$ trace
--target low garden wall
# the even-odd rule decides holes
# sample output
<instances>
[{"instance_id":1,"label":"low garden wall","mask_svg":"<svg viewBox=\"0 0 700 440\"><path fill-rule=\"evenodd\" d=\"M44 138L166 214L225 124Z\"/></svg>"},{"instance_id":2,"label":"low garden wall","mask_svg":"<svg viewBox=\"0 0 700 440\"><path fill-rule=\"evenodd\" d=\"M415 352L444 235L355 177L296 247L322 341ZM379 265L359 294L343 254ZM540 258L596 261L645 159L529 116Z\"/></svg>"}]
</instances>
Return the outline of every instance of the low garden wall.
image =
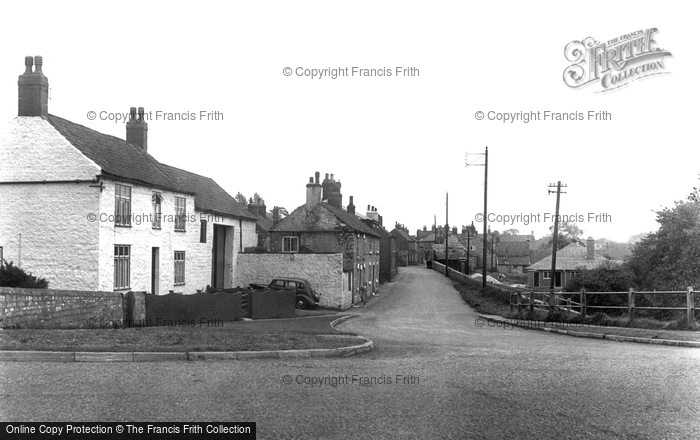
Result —
<instances>
[{"instance_id":1,"label":"low garden wall","mask_svg":"<svg viewBox=\"0 0 700 440\"><path fill-rule=\"evenodd\" d=\"M123 326L125 321L140 320L145 317L144 293L132 292L125 294L117 292L83 291L0 287L0 328L93 328L117 326Z\"/></svg>"}]
</instances>

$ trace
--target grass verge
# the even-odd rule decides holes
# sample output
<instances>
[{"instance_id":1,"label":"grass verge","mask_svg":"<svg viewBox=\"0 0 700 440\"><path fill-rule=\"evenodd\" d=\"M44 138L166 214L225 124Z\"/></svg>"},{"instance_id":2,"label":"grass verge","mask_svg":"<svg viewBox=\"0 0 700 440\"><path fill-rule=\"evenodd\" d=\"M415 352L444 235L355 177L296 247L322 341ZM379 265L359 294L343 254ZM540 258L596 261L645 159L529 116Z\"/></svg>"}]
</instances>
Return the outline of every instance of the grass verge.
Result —
<instances>
[{"instance_id":1,"label":"grass verge","mask_svg":"<svg viewBox=\"0 0 700 440\"><path fill-rule=\"evenodd\" d=\"M663 321L647 318L638 318L632 321L625 317L614 317L600 312L583 318L574 314L568 316L564 313L556 313L551 315L544 311L522 311L518 313L510 310L510 294L487 285L486 291L459 283L453 285L466 302L482 314L498 315L505 318L516 320L533 321L545 323L562 323L562 326L550 325L546 327L586 331L591 331L588 329L599 328L603 333L614 334L609 327L615 327L615 334L644 337L668 339L683 333L700 331L700 324L689 325L685 319L681 319L670 321ZM700 333L695 333L690 340L700 340ZM630 330L626 332L619 332L624 329ZM640 330L648 330L648 332L640 332Z\"/></svg>"},{"instance_id":2,"label":"grass verge","mask_svg":"<svg viewBox=\"0 0 700 440\"><path fill-rule=\"evenodd\" d=\"M122 352L142 351L147 352L246 351L287 350L337 348L359 344L358 340L350 333L344 333L331 328L330 323L338 316L318 316L320 317L278 321L228 322L219 327L154 327L107 329L6 329L0 331L0 349L7 350ZM338 336L331 338L322 336L330 334Z\"/></svg>"}]
</instances>

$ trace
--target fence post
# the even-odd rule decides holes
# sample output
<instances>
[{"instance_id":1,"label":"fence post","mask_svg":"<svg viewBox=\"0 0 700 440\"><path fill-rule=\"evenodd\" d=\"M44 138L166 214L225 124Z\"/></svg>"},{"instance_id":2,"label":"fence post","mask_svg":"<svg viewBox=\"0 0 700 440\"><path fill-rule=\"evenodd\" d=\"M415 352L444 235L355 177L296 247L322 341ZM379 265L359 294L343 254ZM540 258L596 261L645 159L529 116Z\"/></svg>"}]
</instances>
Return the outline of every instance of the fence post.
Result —
<instances>
[{"instance_id":1,"label":"fence post","mask_svg":"<svg viewBox=\"0 0 700 440\"><path fill-rule=\"evenodd\" d=\"M582 317L586 317L586 293L585 288L582 288L580 294L580 312Z\"/></svg>"},{"instance_id":2,"label":"fence post","mask_svg":"<svg viewBox=\"0 0 700 440\"><path fill-rule=\"evenodd\" d=\"M634 288L629 288L628 299L628 317L630 322L634 321L635 296L635 292Z\"/></svg>"},{"instance_id":3,"label":"fence post","mask_svg":"<svg viewBox=\"0 0 700 440\"><path fill-rule=\"evenodd\" d=\"M549 306L549 313L552 314L554 313L555 307L556 298L555 297L554 289L550 289Z\"/></svg>"},{"instance_id":4,"label":"fence post","mask_svg":"<svg viewBox=\"0 0 700 440\"><path fill-rule=\"evenodd\" d=\"M514 311L513 310L513 294L511 291L509 301L510 308L510 312Z\"/></svg>"},{"instance_id":5,"label":"fence post","mask_svg":"<svg viewBox=\"0 0 700 440\"><path fill-rule=\"evenodd\" d=\"M529 312L532 314L534 311L534 290L530 290L529 295Z\"/></svg>"},{"instance_id":6,"label":"fence post","mask_svg":"<svg viewBox=\"0 0 700 440\"><path fill-rule=\"evenodd\" d=\"M687 289L687 321L688 325L693 325L695 321L694 306L694 297L693 286L689 286Z\"/></svg>"},{"instance_id":7,"label":"fence post","mask_svg":"<svg viewBox=\"0 0 700 440\"><path fill-rule=\"evenodd\" d=\"M567 297L567 318L570 314L571 312L571 298L569 297Z\"/></svg>"}]
</instances>

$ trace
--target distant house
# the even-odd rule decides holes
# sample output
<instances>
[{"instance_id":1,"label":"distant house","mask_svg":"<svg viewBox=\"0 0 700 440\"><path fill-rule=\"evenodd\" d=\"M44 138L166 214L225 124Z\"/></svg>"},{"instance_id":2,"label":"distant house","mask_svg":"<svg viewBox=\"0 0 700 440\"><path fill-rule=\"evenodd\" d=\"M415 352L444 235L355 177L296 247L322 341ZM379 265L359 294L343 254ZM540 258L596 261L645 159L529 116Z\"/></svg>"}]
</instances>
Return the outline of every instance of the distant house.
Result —
<instances>
[{"instance_id":1,"label":"distant house","mask_svg":"<svg viewBox=\"0 0 700 440\"><path fill-rule=\"evenodd\" d=\"M306 203L300 206L279 222L270 232L270 250L274 253L342 253L342 263L343 287L342 292L333 292L333 298L321 297L322 304L335 305L340 304L340 308L346 308L359 301L360 288L366 282L371 293L378 289L380 269L380 234L378 230L367 225L355 215L348 212L342 208L341 184L332 175L324 180L323 184L319 183L319 172L306 186Z\"/></svg>"},{"instance_id":2,"label":"distant house","mask_svg":"<svg viewBox=\"0 0 700 440\"><path fill-rule=\"evenodd\" d=\"M397 273L397 252L396 237L392 236L383 226L383 221L382 216L378 214L377 209L373 206L368 205L366 215L356 213L355 207L353 203L353 196L350 196L350 202L347 208L347 213L354 214L364 222L368 226L379 233L380 238L379 249L380 247L379 282L381 284L392 281L395 277Z\"/></svg>"},{"instance_id":3,"label":"distant house","mask_svg":"<svg viewBox=\"0 0 700 440\"><path fill-rule=\"evenodd\" d=\"M528 286L534 288L550 288L552 278L554 278L554 284L555 288L560 288L566 285L569 280L579 275L582 269L593 269L598 267L605 262L612 261L595 252L594 239L589 237L585 246L578 243L573 243L557 251L556 256L556 271L552 273L552 259L551 254L526 268L528 275Z\"/></svg>"},{"instance_id":4,"label":"distant house","mask_svg":"<svg viewBox=\"0 0 700 440\"><path fill-rule=\"evenodd\" d=\"M46 278L52 288L71 290L122 291L135 290L161 294L171 291L194 293L209 286L231 288L236 259L243 246L255 245L255 218L212 179L160 163L147 150L147 127L143 108L131 108L129 120L126 125L126 140L106 135L48 113L48 81L42 72L42 57L26 57L26 70L19 78L19 114L6 128L0 141L0 241L6 261L12 260L27 271Z\"/></svg>"},{"instance_id":5,"label":"distant house","mask_svg":"<svg viewBox=\"0 0 700 440\"><path fill-rule=\"evenodd\" d=\"M255 200L251 198L247 207L249 212L256 217L257 248L261 249L269 249L270 245L270 231L279 219L279 211L278 207L274 207L271 216L268 212L264 200Z\"/></svg>"},{"instance_id":6,"label":"distant house","mask_svg":"<svg viewBox=\"0 0 700 440\"><path fill-rule=\"evenodd\" d=\"M398 266L404 266L420 264L423 262L423 256L419 251L417 240L409 234L408 229L404 226L398 223L397 222L395 227L390 234L396 238L398 261Z\"/></svg>"},{"instance_id":7,"label":"distant house","mask_svg":"<svg viewBox=\"0 0 700 440\"><path fill-rule=\"evenodd\" d=\"M531 250L535 241L534 235L500 235L496 243L497 267L498 271L502 273L526 273L526 268L532 263L531 258Z\"/></svg>"}]
</instances>

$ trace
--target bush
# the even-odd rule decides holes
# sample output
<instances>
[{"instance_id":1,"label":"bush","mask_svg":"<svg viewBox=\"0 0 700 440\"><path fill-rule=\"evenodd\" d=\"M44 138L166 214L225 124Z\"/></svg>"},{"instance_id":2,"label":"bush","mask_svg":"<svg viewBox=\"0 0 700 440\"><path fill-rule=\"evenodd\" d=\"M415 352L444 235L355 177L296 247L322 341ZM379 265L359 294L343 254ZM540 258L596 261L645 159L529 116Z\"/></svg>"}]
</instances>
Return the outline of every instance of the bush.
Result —
<instances>
[{"instance_id":1,"label":"bush","mask_svg":"<svg viewBox=\"0 0 700 440\"><path fill-rule=\"evenodd\" d=\"M30 273L26 273L21 267L14 266L12 262L1 261L0 264L0 286L5 287L28 288L48 288L48 282L43 278L38 278Z\"/></svg>"}]
</instances>

